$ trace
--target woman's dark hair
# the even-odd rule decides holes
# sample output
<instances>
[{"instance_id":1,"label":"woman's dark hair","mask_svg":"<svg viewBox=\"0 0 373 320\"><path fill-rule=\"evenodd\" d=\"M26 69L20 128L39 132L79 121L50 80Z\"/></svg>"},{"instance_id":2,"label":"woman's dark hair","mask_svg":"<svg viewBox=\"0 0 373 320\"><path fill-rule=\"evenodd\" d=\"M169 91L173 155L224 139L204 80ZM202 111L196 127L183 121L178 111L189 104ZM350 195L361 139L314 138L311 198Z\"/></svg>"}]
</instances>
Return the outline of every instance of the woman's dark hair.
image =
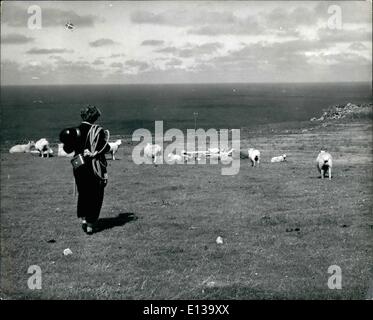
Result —
<instances>
[{"instance_id":1,"label":"woman's dark hair","mask_svg":"<svg viewBox=\"0 0 373 320\"><path fill-rule=\"evenodd\" d=\"M93 123L98 119L101 114L100 110L97 107L93 106L87 106L89 107L82 108L81 111L81 118L85 121L90 122L88 123Z\"/></svg>"}]
</instances>

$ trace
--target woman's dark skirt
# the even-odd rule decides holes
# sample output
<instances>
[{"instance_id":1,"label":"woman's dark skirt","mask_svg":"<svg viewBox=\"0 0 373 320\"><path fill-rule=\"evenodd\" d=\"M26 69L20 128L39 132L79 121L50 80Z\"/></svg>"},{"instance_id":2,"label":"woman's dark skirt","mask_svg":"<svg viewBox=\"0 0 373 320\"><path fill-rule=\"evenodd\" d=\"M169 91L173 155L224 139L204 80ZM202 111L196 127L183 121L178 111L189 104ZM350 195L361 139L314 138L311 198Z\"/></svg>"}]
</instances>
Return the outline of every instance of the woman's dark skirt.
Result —
<instances>
[{"instance_id":1,"label":"woman's dark skirt","mask_svg":"<svg viewBox=\"0 0 373 320\"><path fill-rule=\"evenodd\" d=\"M87 163L74 170L74 175L77 186L78 192L77 215L80 218L86 218L87 223L94 223L99 217L103 201L105 184L103 180L99 179L94 173L92 167Z\"/></svg>"}]
</instances>

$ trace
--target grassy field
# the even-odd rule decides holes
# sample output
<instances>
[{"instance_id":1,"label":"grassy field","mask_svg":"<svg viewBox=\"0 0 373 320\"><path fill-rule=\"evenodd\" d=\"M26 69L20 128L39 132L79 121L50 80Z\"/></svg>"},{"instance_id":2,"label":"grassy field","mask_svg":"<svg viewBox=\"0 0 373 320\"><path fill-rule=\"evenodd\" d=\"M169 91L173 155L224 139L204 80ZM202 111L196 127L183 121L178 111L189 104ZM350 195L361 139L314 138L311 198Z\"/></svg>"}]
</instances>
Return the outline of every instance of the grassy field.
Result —
<instances>
[{"instance_id":1,"label":"grassy field","mask_svg":"<svg viewBox=\"0 0 373 320\"><path fill-rule=\"evenodd\" d=\"M91 236L84 234L76 217L76 200L73 196L72 168L67 158L42 159L28 154L10 154L3 152L1 158L1 297L9 299L92 299L365 299L372 276L373 239L372 198L372 128L369 122L339 122L325 127L314 124L303 130L281 131L250 136L243 131L241 148L254 146L262 151L262 162L259 168L250 167L247 160L242 160L239 174L234 176L221 176L220 165L134 165L131 160L132 144L122 144L118 154L119 161L109 161L110 180L107 188L98 232ZM320 180L314 163L318 152L324 146L334 155L333 181ZM329 265L339 265L342 270L342 290L330 290L327 285ZM30 290L27 285L29 265L39 265L42 271L42 290ZM270 164L270 157L285 153L289 156L286 163ZM74 254L67 256L63 255L64 248L70 248ZM215 242L219 235L225 240L221 246Z\"/></svg>"}]
</instances>

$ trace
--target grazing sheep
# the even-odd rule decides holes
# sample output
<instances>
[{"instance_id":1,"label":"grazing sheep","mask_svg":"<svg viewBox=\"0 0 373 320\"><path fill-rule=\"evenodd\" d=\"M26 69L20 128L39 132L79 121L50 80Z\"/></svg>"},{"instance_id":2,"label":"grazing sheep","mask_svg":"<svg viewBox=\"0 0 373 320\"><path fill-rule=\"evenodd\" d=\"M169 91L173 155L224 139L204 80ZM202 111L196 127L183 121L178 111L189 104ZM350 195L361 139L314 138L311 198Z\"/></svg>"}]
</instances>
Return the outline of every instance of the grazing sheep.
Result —
<instances>
[{"instance_id":1,"label":"grazing sheep","mask_svg":"<svg viewBox=\"0 0 373 320\"><path fill-rule=\"evenodd\" d=\"M272 157L271 160L272 163L281 162L287 161L286 160L286 154L284 154L281 156Z\"/></svg>"},{"instance_id":2,"label":"grazing sheep","mask_svg":"<svg viewBox=\"0 0 373 320\"><path fill-rule=\"evenodd\" d=\"M226 159L231 156L232 156L233 151L235 151L234 147L227 151L226 150L222 150L217 153L212 153L208 156L212 159L217 159L221 160L222 159Z\"/></svg>"},{"instance_id":3,"label":"grazing sheep","mask_svg":"<svg viewBox=\"0 0 373 320\"><path fill-rule=\"evenodd\" d=\"M177 162L175 163L182 163L184 161L184 157L181 155L171 153L169 154L168 155L168 162L173 164L173 163Z\"/></svg>"},{"instance_id":4,"label":"grazing sheep","mask_svg":"<svg viewBox=\"0 0 373 320\"><path fill-rule=\"evenodd\" d=\"M211 154L215 154L220 152L220 149L218 148L208 148L208 152Z\"/></svg>"},{"instance_id":5,"label":"grazing sheep","mask_svg":"<svg viewBox=\"0 0 373 320\"><path fill-rule=\"evenodd\" d=\"M51 153L52 154L53 154L53 150L50 148L49 143L45 138L41 138L35 143L35 147L37 151L39 151L41 157L44 157L45 154L48 159Z\"/></svg>"},{"instance_id":6,"label":"grazing sheep","mask_svg":"<svg viewBox=\"0 0 373 320\"><path fill-rule=\"evenodd\" d=\"M35 142L34 141L30 141L26 144L20 145L16 145L10 148L9 153L29 153L31 149L31 147L33 147L35 146Z\"/></svg>"},{"instance_id":7,"label":"grazing sheep","mask_svg":"<svg viewBox=\"0 0 373 320\"><path fill-rule=\"evenodd\" d=\"M112 160L115 160L115 154L118 150L120 145L121 145L122 141L119 139L114 142L109 142L110 147L110 151L108 152L110 152L112 156Z\"/></svg>"},{"instance_id":8,"label":"grazing sheep","mask_svg":"<svg viewBox=\"0 0 373 320\"><path fill-rule=\"evenodd\" d=\"M316 160L317 164L317 168L321 176L322 180L325 176L326 171L328 171L328 177L330 181L332 176L331 174L332 162L332 158L331 154L323 150L321 150Z\"/></svg>"},{"instance_id":9,"label":"grazing sheep","mask_svg":"<svg viewBox=\"0 0 373 320\"><path fill-rule=\"evenodd\" d=\"M156 164L157 160L157 157L161 156L162 152L162 147L157 144L151 145L153 144L148 143L147 144L144 149L144 154L147 158L152 159L154 159L153 163Z\"/></svg>"},{"instance_id":10,"label":"grazing sheep","mask_svg":"<svg viewBox=\"0 0 373 320\"><path fill-rule=\"evenodd\" d=\"M57 156L60 157L72 157L74 156L74 152L70 153L66 153L63 148L64 144L60 143L58 145L58 151Z\"/></svg>"},{"instance_id":11,"label":"grazing sheep","mask_svg":"<svg viewBox=\"0 0 373 320\"><path fill-rule=\"evenodd\" d=\"M252 148L249 148L248 151L248 156L254 168L256 163L259 167L260 161L260 151L256 149Z\"/></svg>"}]
</instances>

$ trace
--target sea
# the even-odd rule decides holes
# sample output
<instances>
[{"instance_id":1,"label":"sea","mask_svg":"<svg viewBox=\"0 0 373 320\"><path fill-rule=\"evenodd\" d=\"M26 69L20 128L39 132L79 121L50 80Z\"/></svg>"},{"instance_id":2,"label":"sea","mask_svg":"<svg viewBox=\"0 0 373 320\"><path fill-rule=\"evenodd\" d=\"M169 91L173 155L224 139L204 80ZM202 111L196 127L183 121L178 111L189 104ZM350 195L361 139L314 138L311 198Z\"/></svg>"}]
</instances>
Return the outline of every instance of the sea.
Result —
<instances>
[{"instance_id":1,"label":"sea","mask_svg":"<svg viewBox=\"0 0 373 320\"><path fill-rule=\"evenodd\" d=\"M352 83L302 83L292 84L288 83L207 84L119 85L80 85L58 86L1 86L1 144L7 146L18 143L45 138L52 142L58 142L58 136L62 129L79 125L81 108L88 105L95 105L103 112L98 122L114 136L130 136L137 128L144 128L154 131L154 120L164 120L164 130L175 128L183 130L197 128L209 129L256 128L264 125L283 124L306 121L313 117L319 117L323 109L338 104L372 102L372 84L365 82L356 82Z\"/></svg>"}]
</instances>

